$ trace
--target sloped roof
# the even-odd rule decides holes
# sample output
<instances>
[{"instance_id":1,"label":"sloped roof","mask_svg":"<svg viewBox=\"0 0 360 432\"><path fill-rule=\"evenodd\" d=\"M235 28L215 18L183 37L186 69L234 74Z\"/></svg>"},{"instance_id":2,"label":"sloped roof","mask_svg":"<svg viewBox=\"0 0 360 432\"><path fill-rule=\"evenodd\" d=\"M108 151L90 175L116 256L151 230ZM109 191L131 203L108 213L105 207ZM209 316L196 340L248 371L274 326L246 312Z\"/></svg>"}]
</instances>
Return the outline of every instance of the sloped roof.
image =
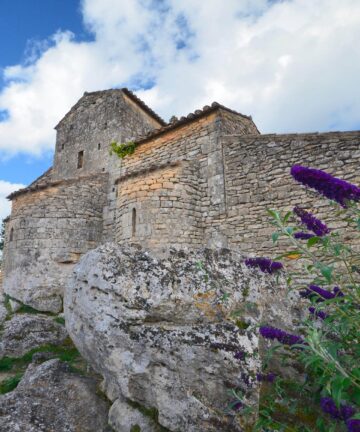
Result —
<instances>
[{"instance_id":1,"label":"sloped roof","mask_svg":"<svg viewBox=\"0 0 360 432\"><path fill-rule=\"evenodd\" d=\"M152 139L158 136L166 133L174 129L197 120L207 115L220 109L227 111L231 113L252 121L252 117L245 115L233 110L226 107L217 102L212 102L211 106L207 105L202 108L203 109L196 110L192 113L190 113L186 116L182 116L180 119L174 118L174 120L162 127L153 131L151 131L147 134L138 138L135 142L138 144Z\"/></svg>"},{"instance_id":2,"label":"sloped roof","mask_svg":"<svg viewBox=\"0 0 360 432\"><path fill-rule=\"evenodd\" d=\"M151 117L157 121L161 126L165 126L167 123L157 114L140 99L133 92L126 88L120 89L111 89L99 91L91 92L84 92L83 96L76 103L59 122L55 127L55 130L73 113L77 110L79 106L84 104L86 98L88 101L90 105L94 100L103 95L117 92L125 94L128 97L142 109L146 113Z\"/></svg>"},{"instance_id":3,"label":"sloped roof","mask_svg":"<svg viewBox=\"0 0 360 432\"><path fill-rule=\"evenodd\" d=\"M143 101L134 94L133 92L126 88L122 88L121 91L126 95L140 107L163 126L167 125L167 122L165 121L157 114Z\"/></svg>"},{"instance_id":4,"label":"sloped roof","mask_svg":"<svg viewBox=\"0 0 360 432\"><path fill-rule=\"evenodd\" d=\"M25 188L20 189L11 193L7 198L7 199L11 200L17 196L25 193L29 191L32 191L41 189L47 187L48 183L51 181L52 167L51 167L46 171L29 185Z\"/></svg>"}]
</instances>

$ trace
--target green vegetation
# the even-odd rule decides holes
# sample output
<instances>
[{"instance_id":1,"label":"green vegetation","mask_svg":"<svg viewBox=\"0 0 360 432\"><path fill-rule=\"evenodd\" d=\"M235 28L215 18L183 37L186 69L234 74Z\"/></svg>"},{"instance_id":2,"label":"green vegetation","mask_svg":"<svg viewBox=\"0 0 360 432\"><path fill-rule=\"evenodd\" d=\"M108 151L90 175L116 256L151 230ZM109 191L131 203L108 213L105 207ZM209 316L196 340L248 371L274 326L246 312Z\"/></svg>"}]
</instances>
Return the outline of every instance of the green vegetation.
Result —
<instances>
[{"instance_id":1,"label":"green vegetation","mask_svg":"<svg viewBox=\"0 0 360 432\"><path fill-rule=\"evenodd\" d=\"M62 345L44 345L31 350L21 357L4 357L0 359L0 394L4 394L13 390L17 386L23 375L26 369L31 362L35 353L50 353L50 358L57 358L69 364L71 371L81 374L84 374L85 368L84 364L80 364L82 360L79 353L73 344L70 338L67 338ZM14 375L3 380L1 380L1 373L14 374Z\"/></svg>"},{"instance_id":2,"label":"green vegetation","mask_svg":"<svg viewBox=\"0 0 360 432\"><path fill-rule=\"evenodd\" d=\"M360 251L348 243L350 239L357 245L360 237L360 188L322 171L296 165L291 168L291 175L303 185L316 190L322 196L331 199L327 213L338 228L329 228L325 223L309 212L297 206L292 211L282 214L274 210L268 210L274 230L272 241L286 247L285 252L275 258L297 263L286 268L282 263L263 257L249 259L244 262L249 267L256 267L265 273L283 273L288 286L289 294L298 299L297 307L306 309L297 323L297 334L290 333L280 328L273 327L266 316L261 323L259 332L267 349L263 358L262 371L255 377L262 384L257 421L253 431L310 432L360 432L360 313ZM234 401L231 407L245 418L250 413L254 413L253 408L244 403L243 394L233 390Z\"/></svg>"},{"instance_id":3,"label":"green vegetation","mask_svg":"<svg viewBox=\"0 0 360 432\"><path fill-rule=\"evenodd\" d=\"M123 159L125 156L133 154L135 150L136 146L135 142L131 141L125 143L119 144L115 141L110 144L110 154L111 154L115 153L119 158Z\"/></svg>"},{"instance_id":4,"label":"green vegetation","mask_svg":"<svg viewBox=\"0 0 360 432\"><path fill-rule=\"evenodd\" d=\"M54 321L59 324L64 325L65 325L65 319L62 317L58 317L54 318Z\"/></svg>"},{"instance_id":5,"label":"green vegetation","mask_svg":"<svg viewBox=\"0 0 360 432\"><path fill-rule=\"evenodd\" d=\"M131 432L141 432L141 429L139 425L137 424L133 425L132 424L130 431Z\"/></svg>"},{"instance_id":6,"label":"green vegetation","mask_svg":"<svg viewBox=\"0 0 360 432\"><path fill-rule=\"evenodd\" d=\"M25 370L27 366L32 360L33 355L36 353L51 353L53 358L57 358L72 365L81 356L73 344L70 338L67 338L62 345L58 346L49 344L38 347L31 350L21 357L18 358L14 357L4 357L0 359L0 372L9 371L21 371Z\"/></svg>"},{"instance_id":7,"label":"green vegetation","mask_svg":"<svg viewBox=\"0 0 360 432\"><path fill-rule=\"evenodd\" d=\"M140 412L146 417L150 419L155 423L156 427L156 432L171 432L166 428L160 425L158 419L159 413L157 409L153 407L154 408L148 408L138 403L139 402L132 401L128 399L127 402L129 405L136 409ZM139 430L141 431L140 427ZM139 425L134 425L137 426Z\"/></svg>"},{"instance_id":8,"label":"green vegetation","mask_svg":"<svg viewBox=\"0 0 360 432\"><path fill-rule=\"evenodd\" d=\"M10 304L10 300L13 300L21 304L20 308L15 312L18 314L24 313L33 314L35 315L40 314L50 316L54 316L54 313L46 311L40 311L32 307L27 305L20 302L16 299L14 299L10 296L6 294L4 300L4 304L9 313L9 314L13 314L13 312Z\"/></svg>"},{"instance_id":9,"label":"green vegetation","mask_svg":"<svg viewBox=\"0 0 360 432\"><path fill-rule=\"evenodd\" d=\"M12 377L10 377L0 382L0 395L2 395L11 391L15 389L20 381L23 375L22 373L19 373Z\"/></svg>"}]
</instances>

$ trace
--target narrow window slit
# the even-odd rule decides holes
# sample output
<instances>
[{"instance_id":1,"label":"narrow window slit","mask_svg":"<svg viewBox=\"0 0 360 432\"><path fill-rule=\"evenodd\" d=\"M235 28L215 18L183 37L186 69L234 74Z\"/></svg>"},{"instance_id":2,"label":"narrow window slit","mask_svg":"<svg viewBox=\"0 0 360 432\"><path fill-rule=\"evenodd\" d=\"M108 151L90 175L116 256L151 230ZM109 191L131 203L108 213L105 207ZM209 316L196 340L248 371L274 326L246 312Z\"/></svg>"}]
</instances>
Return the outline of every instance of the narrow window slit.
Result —
<instances>
[{"instance_id":1,"label":"narrow window slit","mask_svg":"<svg viewBox=\"0 0 360 432\"><path fill-rule=\"evenodd\" d=\"M13 241L14 233L14 228L11 228L10 232L10 236L9 241L12 242Z\"/></svg>"},{"instance_id":2,"label":"narrow window slit","mask_svg":"<svg viewBox=\"0 0 360 432\"><path fill-rule=\"evenodd\" d=\"M135 237L136 233L136 210L134 207L132 210L132 237Z\"/></svg>"},{"instance_id":3,"label":"narrow window slit","mask_svg":"<svg viewBox=\"0 0 360 432\"><path fill-rule=\"evenodd\" d=\"M78 169L83 167L83 161L84 155L84 151L80 151L78 154L78 162L77 167Z\"/></svg>"}]
</instances>

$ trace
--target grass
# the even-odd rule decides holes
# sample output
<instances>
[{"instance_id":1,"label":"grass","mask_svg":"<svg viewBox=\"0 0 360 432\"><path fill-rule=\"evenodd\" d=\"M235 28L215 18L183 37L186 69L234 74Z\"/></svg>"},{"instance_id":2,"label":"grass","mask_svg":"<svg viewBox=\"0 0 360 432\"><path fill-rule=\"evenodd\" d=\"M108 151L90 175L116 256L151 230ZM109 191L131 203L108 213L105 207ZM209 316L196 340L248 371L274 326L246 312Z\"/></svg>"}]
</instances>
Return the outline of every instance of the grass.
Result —
<instances>
[{"instance_id":1,"label":"grass","mask_svg":"<svg viewBox=\"0 0 360 432\"><path fill-rule=\"evenodd\" d=\"M64 325L65 325L65 319L62 317L58 317L54 318L54 321L59 324Z\"/></svg>"},{"instance_id":2,"label":"grass","mask_svg":"<svg viewBox=\"0 0 360 432\"><path fill-rule=\"evenodd\" d=\"M22 303L18 300L13 298L7 294L5 296L4 304L9 314L12 315L14 314L11 308L10 304L10 300L13 300L21 304L20 308L16 311L17 314L22 313L35 314L39 314L51 316L54 316L54 313L45 311L40 311Z\"/></svg>"},{"instance_id":3,"label":"grass","mask_svg":"<svg viewBox=\"0 0 360 432\"><path fill-rule=\"evenodd\" d=\"M32 360L33 355L40 352L49 353L53 354L52 358L58 358L63 361L71 364L80 358L80 354L73 344L70 338L67 338L62 345L53 345L49 344L38 347L31 350L21 357L4 357L0 359L0 372L10 371L15 370L23 370Z\"/></svg>"},{"instance_id":4,"label":"grass","mask_svg":"<svg viewBox=\"0 0 360 432\"><path fill-rule=\"evenodd\" d=\"M23 375L22 373L19 373L12 377L10 377L0 382L0 394L2 395L7 393L15 389L20 381Z\"/></svg>"}]
</instances>

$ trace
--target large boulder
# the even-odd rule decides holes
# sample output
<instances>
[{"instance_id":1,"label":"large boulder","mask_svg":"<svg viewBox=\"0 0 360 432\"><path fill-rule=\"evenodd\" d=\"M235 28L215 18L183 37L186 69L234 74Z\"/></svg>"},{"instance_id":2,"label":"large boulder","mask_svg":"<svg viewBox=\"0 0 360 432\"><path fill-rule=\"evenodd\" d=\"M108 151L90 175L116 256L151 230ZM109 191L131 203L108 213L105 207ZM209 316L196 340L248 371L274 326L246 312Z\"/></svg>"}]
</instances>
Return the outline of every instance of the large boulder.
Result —
<instances>
[{"instance_id":1,"label":"large boulder","mask_svg":"<svg viewBox=\"0 0 360 432\"><path fill-rule=\"evenodd\" d=\"M241 431L248 419L235 417L229 406L234 400L234 389L247 405L257 406L260 390L255 376L261 365L257 325L263 320L275 324L290 322L289 309L286 300L284 285L279 285L272 276L265 276L247 268L243 263L244 259L238 252L224 249L217 251L206 250L186 251L169 250L160 258L137 247L106 244L86 254L77 265L65 293L64 306L67 329L80 352L104 378L104 388L109 398L116 403L112 411L112 425L117 432L131 432L117 421L126 410L121 408L126 400L142 412L153 413L153 420L170 431L198 432L213 431Z\"/></svg>"},{"instance_id":2,"label":"large boulder","mask_svg":"<svg viewBox=\"0 0 360 432\"><path fill-rule=\"evenodd\" d=\"M82 376L70 371L68 365L54 358L40 365L31 364L16 389L0 397L0 431L14 432L106 432L107 428L108 404L96 394L96 381L92 378Z\"/></svg>"}]
</instances>

